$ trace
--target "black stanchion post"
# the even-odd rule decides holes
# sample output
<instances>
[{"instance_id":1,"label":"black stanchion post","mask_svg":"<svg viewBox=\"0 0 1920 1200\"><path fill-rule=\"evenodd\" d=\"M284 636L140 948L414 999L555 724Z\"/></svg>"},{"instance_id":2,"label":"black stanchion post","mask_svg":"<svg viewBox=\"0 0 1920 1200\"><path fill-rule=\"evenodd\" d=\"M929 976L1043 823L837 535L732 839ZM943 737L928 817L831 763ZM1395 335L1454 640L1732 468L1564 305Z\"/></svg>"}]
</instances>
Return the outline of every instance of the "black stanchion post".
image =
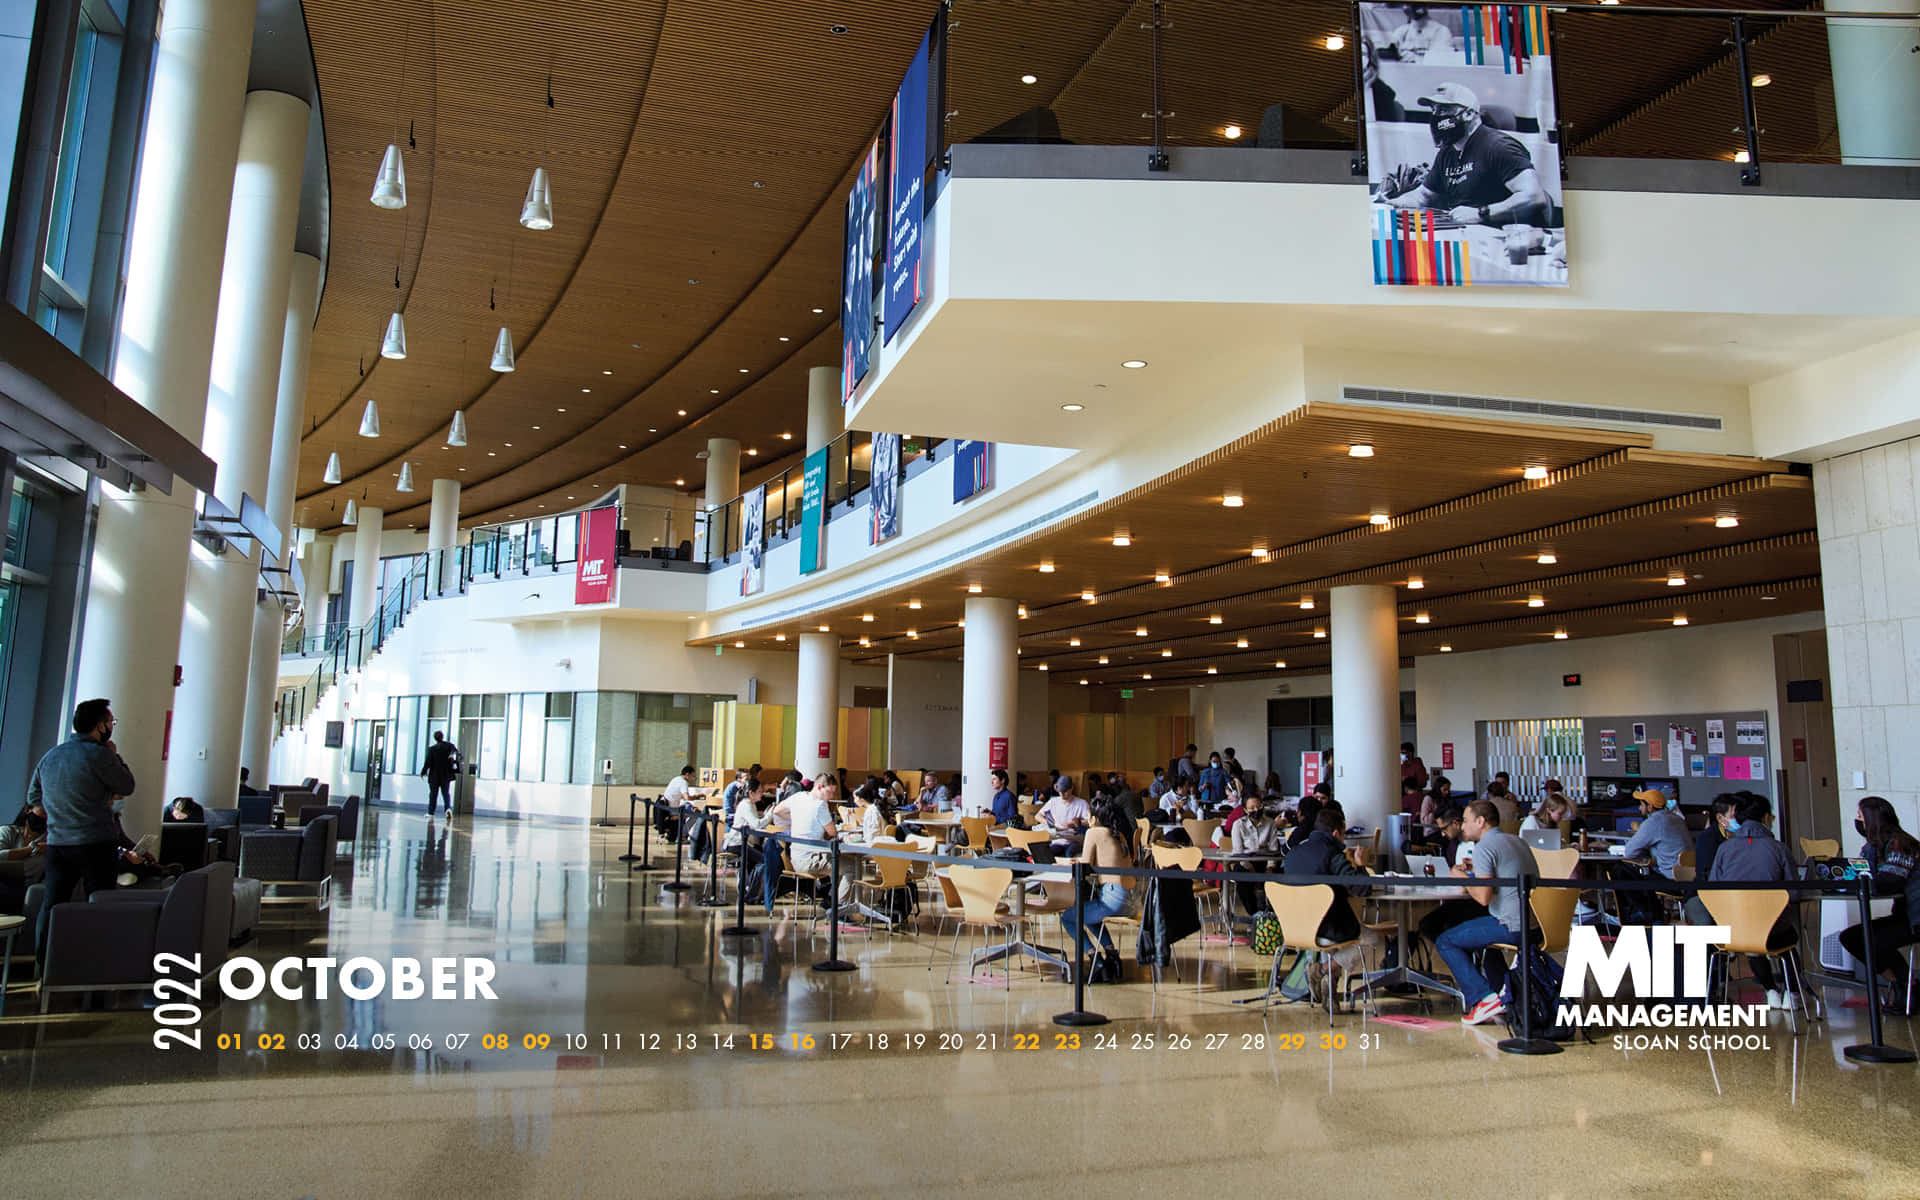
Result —
<instances>
[{"instance_id":1,"label":"black stanchion post","mask_svg":"<svg viewBox=\"0 0 1920 1200\"><path fill-rule=\"evenodd\" d=\"M744 936L753 934L757 931L748 926L745 919L747 890L745 865L746 853L746 841L743 835L736 889L737 896L735 920L733 925L721 929L721 934L728 936ZM769 868L765 864L764 848L771 846L775 856L774 861L777 862L778 844L769 840L763 843L763 872Z\"/></svg>"},{"instance_id":2,"label":"black stanchion post","mask_svg":"<svg viewBox=\"0 0 1920 1200\"><path fill-rule=\"evenodd\" d=\"M1523 874L1519 886L1521 921L1518 939L1519 950L1516 968L1520 974L1520 986L1517 990L1517 997L1521 1007L1520 1036L1500 1040L1498 1046L1503 1052L1524 1055L1543 1055L1560 1053L1564 1048L1550 1039L1536 1036L1532 1026L1531 987L1531 972L1529 968L1532 876Z\"/></svg>"},{"instance_id":3,"label":"black stanchion post","mask_svg":"<svg viewBox=\"0 0 1920 1200\"><path fill-rule=\"evenodd\" d=\"M719 879L720 821L719 812L710 811L706 819L711 825L709 836L709 858L710 870L708 891L698 903L702 907L715 907L724 906L725 902Z\"/></svg>"},{"instance_id":4,"label":"black stanchion post","mask_svg":"<svg viewBox=\"0 0 1920 1200\"><path fill-rule=\"evenodd\" d=\"M642 856L634 854L634 819L639 801L637 794L630 794L629 831L627 853L619 857L619 861L631 863L641 861ZM629 868L631 870L644 868Z\"/></svg>"},{"instance_id":5,"label":"black stanchion post","mask_svg":"<svg viewBox=\"0 0 1920 1200\"><path fill-rule=\"evenodd\" d=\"M838 940L840 919L839 898L840 870L840 836L836 833L830 840L831 869L830 874L830 891L828 917L830 928L829 955L825 961L813 964L812 970L820 972L845 972L855 970L855 964L841 960L838 955Z\"/></svg>"},{"instance_id":6,"label":"black stanchion post","mask_svg":"<svg viewBox=\"0 0 1920 1200\"><path fill-rule=\"evenodd\" d=\"M683 805L680 812L676 817L674 880L662 886L663 890L676 893L691 890L691 885L684 882L682 876L685 842L685 819L686 809Z\"/></svg>"},{"instance_id":7,"label":"black stanchion post","mask_svg":"<svg viewBox=\"0 0 1920 1200\"><path fill-rule=\"evenodd\" d=\"M646 871L660 869L650 860L650 841L655 801L641 801L637 794L630 797L630 823L633 815L633 803L647 803L649 811L648 820L643 824L642 838L643 842L641 860L636 864L630 865L630 870Z\"/></svg>"},{"instance_id":8,"label":"black stanchion post","mask_svg":"<svg viewBox=\"0 0 1920 1200\"><path fill-rule=\"evenodd\" d=\"M1883 1040L1882 1017L1879 992L1881 984L1875 959L1871 926L1872 879L1868 872L1858 876L1857 883L1864 962L1868 978L1867 997L1871 1043L1846 1046L1842 1051L1849 1060L1879 1064L1911 1063L1917 1060L1913 1050L1886 1045Z\"/></svg>"},{"instance_id":9,"label":"black stanchion post","mask_svg":"<svg viewBox=\"0 0 1920 1200\"><path fill-rule=\"evenodd\" d=\"M1074 1007L1072 1011L1055 1015L1052 1019L1055 1024L1074 1027L1103 1025L1110 1021L1106 1016L1085 1010L1085 990L1087 969L1084 945L1085 937L1084 910L1085 864L1077 862L1072 865L1072 883L1075 893L1073 910L1074 920Z\"/></svg>"}]
</instances>

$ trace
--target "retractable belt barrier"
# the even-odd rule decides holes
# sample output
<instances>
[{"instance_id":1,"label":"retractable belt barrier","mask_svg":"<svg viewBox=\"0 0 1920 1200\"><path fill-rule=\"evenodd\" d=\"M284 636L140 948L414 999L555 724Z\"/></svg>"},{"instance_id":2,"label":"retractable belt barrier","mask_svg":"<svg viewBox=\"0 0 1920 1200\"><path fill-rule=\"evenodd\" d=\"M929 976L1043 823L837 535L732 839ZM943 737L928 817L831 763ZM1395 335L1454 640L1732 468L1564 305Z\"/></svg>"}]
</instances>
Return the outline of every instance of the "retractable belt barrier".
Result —
<instances>
[{"instance_id":1,"label":"retractable belt barrier","mask_svg":"<svg viewBox=\"0 0 1920 1200\"><path fill-rule=\"evenodd\" d=\"M1869 926L1873 889L1871 875L1863 874L1851 883L1841 880L1729 881L1720 882L1680 881L1666 878L1604 879L1374 875L1307 875L1235 870L1090 866L1077 862L1068 865L1074 885L1074 924L1083 926L1085 882L1090 869L1099 875L1214 883L1235 882L1298 885L1326 884L1345 888L1382 886L1400 890L1456 891L1464 886L1519 889L1523 914L1530 912L1531 891L1538 888L1696 895L1701 891L1784 891L1803 899L1807 894L1856 898L1862 927ZM826 973L855 970L838 956L840 859L846 843L838 836L823 840L799 838L784 830L752 830L751 834L768 842L828 850L832 865L828 905L829 957L812 968ZM1872 937L1862 937L1871 1042L1843 1048L1847 1058L1867 1063L1910 1063L1917 1060L1912 1050L1885 1044ZM675 805L633 794L632 803L714 824L710 894L702 905L716 902L720 813L689 804ZM1074 1009L1053 1017L1056 1024L1074 1026L1106 1024L1110 1018L1085 1010L1085 952L1082 937L1074 938ZM982 858L925 852L851 842L855 854L948 866L980 868ZM1524 1037L1504 1039L1499 1048L1517 1054L1558 1053L1561 1047L1545 1039ZM1010 869L1015 875L1060 874L1062 865L1007 859L991 859L992 867ZM743 936L758 931L746 924L745 889L737 886L735 924L719 931L726 936ZM1523 920L1517 937L1523 965L1531 947L1530 920ZM1530 1012L1530 973L1522 968L1520 1004ZM676 882L678 884L684 825L676 846ZM665 884L668 890L686 890L690 885Z\"/></svg>"}]
</instances>

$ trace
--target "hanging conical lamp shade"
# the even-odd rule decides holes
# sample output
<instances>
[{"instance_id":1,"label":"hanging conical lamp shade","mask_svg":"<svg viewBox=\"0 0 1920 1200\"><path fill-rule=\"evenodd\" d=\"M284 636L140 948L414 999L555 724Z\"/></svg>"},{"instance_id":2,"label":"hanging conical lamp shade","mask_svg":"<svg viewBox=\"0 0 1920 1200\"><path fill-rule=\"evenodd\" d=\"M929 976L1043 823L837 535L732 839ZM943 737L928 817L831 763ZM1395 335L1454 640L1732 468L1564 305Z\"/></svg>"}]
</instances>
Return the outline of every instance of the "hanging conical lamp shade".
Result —
<instances>
[{"instance_id":1,"label":"hanging conical lamp shade","mask_svg":"<svg viewBox=\"0 0 1920 1200\"><path fill-rule=\"evenodd\" d=\"M520 225L533 230L550 230L553 225L552 209L548 171L544 168L536 168L527 192L520 217Z\"/></svg>"},{"instance_id":2,"label":"hanging conical lamp shade","mask_svg":"<svg viewBox=\"0 0 1920 1200\"><path fill-rule=\"evenodd\" d=\"M383 358L400 360L407 358L407 351L404 325L401 313L395 311L390 318L383 341L380 354Z\"/></svg>"},{"instance_id":3,"label":"hanging conical lamp shade","mask_svg":"<svg viewBox=\"0 0 1920 1200\"><path fill-rule=\"evenodd\" d=\"M342 472L338 452L330 453L323 475L323 483L333 485L341 483L342 479Z\"/></svg>"},{"instance_id":4,"label":"hanging conical lamp shade","mask_svg":"<svg viewBox=\"0 0 1920 1200\"><path fill-rule=\"evenodd\" d=\"M457 410L453 416L446 443L449 447L465 447L468 443L467 425L464 410Z\"/></svg>"},{"instance_id":5,"label":"hanging conical lamp shade","mask_svg":"<svg viewBox=\"0 0 1920 1200\"><path fill-rule=\"evenodd\" d=\"M365 407L359 429L359 436L378 439L381 435L379 415L376 402L370 399Z\"/></svg>"},{"instance_id":6,"label":"hanging conical lamp shade","mask_svg":"<svg viewBox=\"0 0 1920 1200\"><path fill-rule=\"evenodd\" d=\"M412 470L410 462L403 462L396 490L403 493L409 493L415 491L414 486Z\"/></svg>"},{"instance_id":7,"label":"hanging conical lamp shade","mask_svg":"<svg viewBox=\"0 0 1920 1200\"><path fill-rule=\"evenodd\" d=\"M407 204L404 164L401 149L395 144L389 144L385 151L371 197L372 205L383 209L394 210L405 208Z\"/></svg>"},{"instance_id":8,"label":"hanging conical lamp shade","mask_svg":"<svg viewBox=\"0 0 1920 1200\"><path fill-rule=\"evenodd\" d=\"M356 501L350 498L347 503L343 518L343 524L353 527L357 522L358 513Z\"/></svg>"},{"instance_id":9,"label":"hanging conical lamp shade","mask_svg":"<svg viewBox=\"0 0 1920 1200\"><path fill-rule=\"evenodd\" d=\"M502 326L497 335L490 366L495 373L512 373L515 369L515 357L510 331L507 326Z\"/></svg>"}]
</instances>

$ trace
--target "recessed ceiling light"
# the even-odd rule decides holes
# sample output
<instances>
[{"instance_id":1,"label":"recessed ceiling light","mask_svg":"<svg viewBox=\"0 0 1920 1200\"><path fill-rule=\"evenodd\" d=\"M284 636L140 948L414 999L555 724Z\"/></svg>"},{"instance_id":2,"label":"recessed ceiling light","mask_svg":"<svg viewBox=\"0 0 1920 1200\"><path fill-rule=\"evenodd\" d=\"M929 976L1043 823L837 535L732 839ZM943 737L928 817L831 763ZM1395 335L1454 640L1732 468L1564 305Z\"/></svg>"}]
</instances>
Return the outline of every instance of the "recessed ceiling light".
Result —
<instances>
[{"instance_id":1,"label":"recessed ceiling light","mask_svg":"<svg viewBox=\"0 0 1920 1200\"><path fill-rule=\"evenodd\" d=\"M1688 618L1684 615L1675 615L1672 620L1673 626L1684 626L1688 625Z\"/></svg>"},{"instance_id":2,"label":"recessed ceiling light","mask_svg":"<svg viewBox=\"0 0 1920 1200\"><path fill-rule=\"evenodd\" d=\"M1223 617L1218 614L1212 614L1209 618L1209 624L1214 625L1218 625L1223 623Z\"/></svg>"},{"instance_id":3,"label":"recessed ceiling light","mask_svg":"<svg viewBox=\"0 0 1920 1200\"><path fill-rule=\"evenodd\" d=\"M510 442L503 442L503 446L507 448L513 448L514 443Z\"/></svg>"},{"instance_id":4,"label":"recessed ceiling light","mask_svg":"<svg viewBox=\"0 0 1920 1200\"><path fill-rule=\"evenodd\" d=\"M1229 140L1235 140L1242 136L1243 130L1238 124L1229 124L1222 129L1222 135Z\"/></svg>"},{"instance_id":5,"label":"recessed ceiling light","mask_svg":"<svg viewBox=\"0 0 1920 1200\"><path fill-rule=\"evenodd\" d=\"M1303 595L1298 602L1298 607L1303 610L1312 610L1315 606L1314 598L1309 595Z\"/></svg>"},{"instance_id":6,"label":"recessed ceiling light","mask_svg":"<svg viewBox=\"0 0 1920 1200\"><path fill-rule=\"evenodd\" d=\"M982 585L978 583L970 583L967 588L968 594L980 594L983 589Z\"/></svg>"},{"instance_id":7,"label":"recessed ceiling light","mask_svg":"<svg viewBox=\"0 0 1920 1200\"><path fill-rule=\"evenodd\" d=\"M1268 549L1259 545L1251 548L1249 552L1251 557L1255 559L1265 559L1268 555Z\"/></svg>"},{"instance_id":8,"label":"recessed ceiling light","mask_svg":"<svg viewBox=\"0 0 1920 1200\"><path fill-rule=\"evenodd\" d=\"M1777 600L1777 596L1770 594L1764 594L1759 597L1763 601L1773 601Z\"/></svg>"},{"instance_id":9,"label":"recessed ceiling light","mask_svg":"<svg viewBox=\"0 0 1920 1200\"><path fill-rule=\"evenodd\" d=\"M1170 583L1170 575L1164 572L1155 573L1154 582L1161 584L1166 584Z\"/></svg>"},{"instance_id":10,"label":"recessed ceiling light","mask_svg":"<svg viewBox=\"0 0 1920 1200\"><path fill-rule=\"evenodd\" d=\"M489 451L487 454L488 457L492 457L496 456L496 452Z\"/></svg>"},{"instance_id":11,"label":"recessed ceiling light","mask_svg":"<svg viewBox=\"0 0 1920 1200\"><path fill-rule=\"evenodd\" d=\"M1089 685L1090 680L1083 678L1077 681L1080 686L1085 686Z\"/></svg>"},{"instance_id":12,"label":"recessed ceiling light","mask_svg":"<svg viewBox=\"0 0 1920 1200\"><path fill-rule=\"evenodd\" d=\"M1020 619L1027 619L1029 615L1027 606L1023 604L1018 606L1017 610L1017 614Z\"/></svg>"},{"instance_id":13,"label":"recessed ceiling light","mask_svg":"<svg viewBox=\"0 0 1920 1200\"><path fill-rule=\"evenodd\" d=\"M1142 626L1136 628L1135 635L1139 637L1144 637L1148 636L1149 632L1147 628Z\"/></svg>"},{"instance_id":14,"label":"recessed ceiling light","mask_svg":"<svg viewBox=\"0 0 1920 1200\"><path fill-rule=\"evenodd\" d=\"M1453 648L1450 644L1443 644L1438 647L1440 652L1452 652Z\"/></svg>"},{"instance_id":15,"label":"recessed ceiling light","mask_svg":"<svg viewBox=\"0 0 1920 1200\"><path fill-rule=\"evenodd\" d=\"M815 314L823 314L825 309L820 307L814 307L811 311Z\"/></svg>"},{"instance_id":16,"label":"recessed ceiling light","mask_svg":"<svg viewBox=\"0 0 1920 1200\"><path fill-rule=\"evenodd\" d=\"M1051 561L1043 561L1037 568L1040 573L1053 573L1055 568Z\"/></svg>"},{"instance_id":17,"label":"recessed ceiling light","mask_svg":"<svg viewBox=\"0 0 1920 1200\"><path fill-rule=\"evenodd\" d=\"M1756 88L1769 86L1772 82L1771 75L1764 73L1756 73L1751 78L1751 85Z\"/></svg>"},{"instance_id":18,"label":"recessed ceiling light","mask_svg":"<svg viewBox=\"0 0 1920 1200\"><path fill-rule=\"evenodd\" d=\"M1212 675L1218 675L1218 669L1214 666L1209 666L1206 671L1207 674Z\"/></svg>"},{"instance_id":19,"label":"recessed ceiling light","mask_svg":"<svg viewBox=\"0 0 1920 1200\"><path fill-rule=\"evenodd\" d=\"M1030 85L1037 83L1037 77L1032 74L1024 74L1019 78L1023 84Z\"/></svg>"},{"instance_id":20,"label":"recessed ceiling light","mask_svg":"<svg viewBox=\"0 0 1920 1200\"><path fill-rule=\"evenodd\" d=\"M1324 43L1327 50L1336 52L1344 49L1346 44L1345 38L1337 33L1326 37Z\"/></svg>"},{"instance_id":21,"label":"recessed ceiling light","mask_svg":"<svg viewBox=\"0 0 1920 1200\"><path fill-rule=\"evenodd\" d=\"M757 448L750 448L746 450L746 454L750 456L757 456L758 453Z\"/></svg>"},{"instance_id":22,"label":"recessed ceiling light","mask_svg":"<svg viewBox=\"0 0 1920 1200\"><path fill-rule=\"evenodd\" d=\"M1108 656L1103 654L1098 657L1097 662L1100 665L1108 665L1110 661Z\"/></svg>"},{"instance_id":23,"label":"recessed ceiling light","mask_svg":"<svg viewBox=\"0 0 1920 1200\"><path fill-rule=\"evenodd\" d=\"M1276 669L1286 669L1287 665L1286 660L1279 660L1274 663Z\"/></svg>"},{"instance_id":24,"label":"recessed ceiling light","mask_svg":"<svg viewBox=\"0 0 1920 1200\"><path fill-rule=\"evenodd\" d=\"M870 647L871 643L870 638L863 636L859 638L859 644L862 647Z\"/></svg>"},{"instance_id":25,"label":"recessed ceiling light","mask_svg":"<svg viewBox=\"0 0 1920 1200\"><path fill-rule=\"evenodd\" d=\"M1068 643L1070 647L1077 647L1081 645L1081 639L1077 637L1071 637Z\"/></svg>"},{"instance_id":26,"label":"recessed ceiling light","mask_svg":"<svg viewBox=\"0 0 1920 1200\"><path fill-rule=\"evenodd\" d=\"M1121 364L1125 369L1142 369L1149 364L1144 360L1132 359L1123 361Z\"/></svg>"},{"instance_id":27,"label":"recessed ceiling light","mask_svg":"<svg viewBox=\"0 0 1920 1200\"><path fill-rule=\"evenodd\" d=\"M1733 528L1738 526L1739 522L1738 518L1731 515L1723 515L1716 518L1715 525L1718 528Z\"/></svg>"},{"instance_id":28,"label":"recessed ceiling light","mask_svg":"<svg viewBox=\"0 0 1920 1200\"><path fill-rule=\"evenodd\" d=\"M1548 471L1545 466L1533 465L1523 468L1523 478L1529 480L1539 480L1547 477Z\"/></svg>"},{"instance_id":29,"label":"recessed ceiling light","mask_svg":"<svg viewBox=\"0 0 1920 1200\"><path fill-rule=\"evenodd\" d=\"M1368 443L1354 443L1349 446L1348 455L1353 458L1369 458L1374 456L1374 447Z\"/></svg>"},{"instance_id":30,"label":"recessed ceiling light","mask_svg":"<svg viewBox=\"0 0 1920 1200\"><path fill-rule=\"evenodd\" d=\"M628 446L625 444L619 444L618 448L622 450L627 450Z\"/></svg>"},{"instance_id":31,"label":"recessed ceiling light","mask_svg":"<svg viewBox=\"0 0 1920 1200\"><path fill-rule=\"evenodd\" d=\"M750 368L743 367L738 369L740 374L741 373L745 374L750 373Z\"/></svg>"},{"instance_id":32,"label":"recessed ceiling light","mask_svg":"<svg viewBox=\"0 0 1920 1200\"><path fill-rule=\"evenodd\" d=\"M675 479L675 486L685 486L687 482L683 479Z\"/></svg>"},{"instance_id":33,"label":"recessed ceiling light","mask_svg":"<svg viewBox=\"0 0 1920 1200\"><path fill-rule=\"evenodd\" d=\"M1315 639L1325 639L1327 635L1326 631L1324 627L1317 627L1312 634Z\"/></svg>"},{"instance_id":34,"label":"recessed ceiling light","mask_svg":"<svg viewBox=\"0 0 1920 1200\"><path fill-rule=\"evenodd\" d=\"M1144 680L1151 680L1152 678L1151 673L1143 673L1141 677Z\"/></svg>"},{"instance_id":35,"label":"recessed ceiling light","mask_svg":"<svg viewBox=\"0 0 1920 1200\"><path fill-rule=\"evenodd\" d=\"M1042 663L1037 665L1037 670L1044 672L1048 671L1048 664Z\"/></svg>"},{"instance_id":36,"label":"recessed ceiling light","mask_svg":"<svg viewBox=\"0 0 1920 1200\"><path fill-rule=\"evenodd\" d=\"M1527 606L1531 608L1539 608L1545 606L1545 599L1539 594L1531 594L1527 601Z\"/></svg>"},{"instance_id":37,"label":"recessed ceiling light","mask_svg":"<svg viewBox=\"0 0 1920 1200\"><path fill-rule=\"evenodd\" d=\"M1225 494L1222 499L1223 506L1231 508L1238 508L1243 507L1244 501L1242 497L1238 492Z\"/></svg>"},{"instance_id":38,"label":"recessed ceiling light","mask_svg":"<svg viewBox=\"0 0 1920 1200\"><path fill-rule=\"evenodd\" d=\"M794 436L789 432L783 432L780 436L782 440L791 441Z\"/></svg>"},{"instance_id":39,"label":"recessed ceiling light","mask_svg":"<svg viewBox=\"0 0 1920 1200\"><path fill-rule=\"evenodd\" d=\"M735 648L745 648L747 644L743 641L736 641L734 644Z\"/></svg>"},{"instance_id":40,"label":"recessed ceiling light","mask_svg":"<svg viewBox=\"0 0 1920 1200\"><path fill-rule=\"evenodd\" d=\"M1245 649L1249 648L1249 640L1244 636L1237 639L1236 643L1236 647L1240 649Z\"/></svg>"},{"instance_id":41,"label":"recessed ceiling light","mask_svg":"<svg viewBox=\"0 0 1920 1200\"><path fill-rule=\"evenodd\" d=\"M1564 629L1557 629L1552 636L1556 640L1567 640L1569 636Z\"/></svg>"},{"instance_id":42,"label":"recessed ceiling light","mask_svg":"<svg viewBox=\"0 0 1920 1200\"><path fill-rule=\"evenodd\" d=\"M871 613L864 613L861 618L862 621L870 623L874 621L874 615Z\"/></svg>"},{"instance_id":43,"label":"recessed ceiling light","mask_svg":"<svg viewBox=\"0 0 1920 1200\"><path fill-rule=\"evenodd\" d=\"M1430 623L1430 615L1424 611L1416 614L1414 618L1415 623L1424 625Z\"/></svg>"},{"instance_id":44,"label":"recessed ceiling light","mask_svg":"<svg viewBox=\"0 0 1920 1200\"><path fill-rule=\"evenodd\" d=\"M1745 149L1734 152L1733 161L1739 164L1745 164L1750 162L1750 155Z\"/></svg>"},{"instance_id":45,"label":"recessed ceiling light","mask_svg":"<svg viewBox=\"0 0 1920 1200\"><path fill-rule=\"evenodd\" d=\"M1384 526L1390 523L1391 519L1386 513L1376 513L1369 515L1369 524L1375 526Z\"/></svg>"},{"instance_id":46,"label":"recessed ceiling light","mask_svg":"<svg viewBox=\"0 0 1920 1200\"><path fill-rule=\"evenodd\" d=\"M537 432L539 430L543 427L539 424L535 424L530 427Z\"/></svg>"},{"instance_id":47,"label":"recessed ceiling light","mask_svg":"<svg viewBox=\"0 0 1920 1200\"><path fill-rule=\"evenodd\" d=\"M614 372L611 370L605 370L603 369L602 373L604 377L605 376L611 376Z\"/></svg>"},{"instance_id":48,"label":"recessed ceiling light","mask_svg":"<svg viewBox=\"0 0 1920 1200\"><path fill-rule=\"evenodd\" d=\"M1089 603L1093 603L1097 601L1097 597L1096 593L1090 590L1083 590L1079 597L1084 601Z\"/></svg>"},{"instance_id":49,"label":"recessed ceiling light","mask_svg":"<svg viewBox=\"0 0 1920 1200\"><path fill-rule=\"evenodd\" d=\"M1424 589L1424 581L1422 577L1414 576L1408 579L1406 586L1409 590L1420 590Z\"/></svg>"},{"instance_id":50,"label":"recessed ceiling light","mask_svg":"<svg viewBox=\"0 0 1920 1200\"><path fill-rule=\"evenodd\" d=\"M1084 405L1077 403L1066 403L1061 405L1062 410L1068 412L1079 412L1084 410Z\"/></svg>"},{"instance_id":51,"label":"recessed ceiling light","mask_svg":"<svg viewBox=\"0 0 1920 1200\"><path fill-rule=\"evenodd\" d=\"M818 628L818 632L822 633L826 633L830 632L830 627L827 625L820 625Z\"/></svg>"},{"instance_id":52,"label":"recessed ceiling light","mask_svg":"<svg viewBox=\"0 0 1920 1200\"><path fill-rule=\"evenodd\" d=\"M1169 648L1164 648L1161 652L1161 657L1166 658L1172 657L1173 651Z\"/></svg>"},{"instance_id":53,"label":"recessed ceiling light","mask_svg":"<svg viewBox=\"0 0 1920 1200\"><path fill-rule=\"evenodd\" d=\"M1673 570L1669 575L1666 582L1668 586L1675 587L1685 586L1687 581L1685 573L1679 570Z\"/></svg>"},{"instance_id":54,"label":"recessed ceiling light","mask_svg":"<svg viewBox=\"0 0 1920 1200\"><path fill-rule=\"evenodd\" d=\"M905 631L906 635L909 639L917 640L918 636L919 636L916 629L909 628Z\"/></svg>"},{"instance_id":55,"label":"recessed ceiling light","mask_svg":"<svg viewBox=\"0 0 1920 1200\"><path fill-rule=\"evenodd\" d=\"M1541 565L1552 565L1557 563L1557 555L1550 551L1545 551L1537 555L1537 562Z\"/></svg>"}]
</instances>

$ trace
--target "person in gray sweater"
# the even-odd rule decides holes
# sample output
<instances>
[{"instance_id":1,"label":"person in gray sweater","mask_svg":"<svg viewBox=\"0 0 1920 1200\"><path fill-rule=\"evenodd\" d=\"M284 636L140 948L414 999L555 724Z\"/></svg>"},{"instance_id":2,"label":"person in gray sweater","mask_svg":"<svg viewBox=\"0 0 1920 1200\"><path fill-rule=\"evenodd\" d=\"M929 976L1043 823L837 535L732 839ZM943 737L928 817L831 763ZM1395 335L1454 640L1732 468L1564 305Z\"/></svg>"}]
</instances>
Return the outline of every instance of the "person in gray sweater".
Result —
<instances>
[{"instance_id":1,"label":"person in gray sweater","mask_svg":"<svg viewBox=\"0 0 1920 1200\"><path fill-rule=\"evenodd\" d=\"M43 958L53 906L70 898L75 886L83 881L90 893L115 887L119 846L114 804L135 791L135 779L111 739L116 722L107 698L86 700L77 706L72 719L73 735L42 757L29 783L27 805L43 807L47 816L45 892L36 930L36 954Z\"/></svg>"}]
</instances>

